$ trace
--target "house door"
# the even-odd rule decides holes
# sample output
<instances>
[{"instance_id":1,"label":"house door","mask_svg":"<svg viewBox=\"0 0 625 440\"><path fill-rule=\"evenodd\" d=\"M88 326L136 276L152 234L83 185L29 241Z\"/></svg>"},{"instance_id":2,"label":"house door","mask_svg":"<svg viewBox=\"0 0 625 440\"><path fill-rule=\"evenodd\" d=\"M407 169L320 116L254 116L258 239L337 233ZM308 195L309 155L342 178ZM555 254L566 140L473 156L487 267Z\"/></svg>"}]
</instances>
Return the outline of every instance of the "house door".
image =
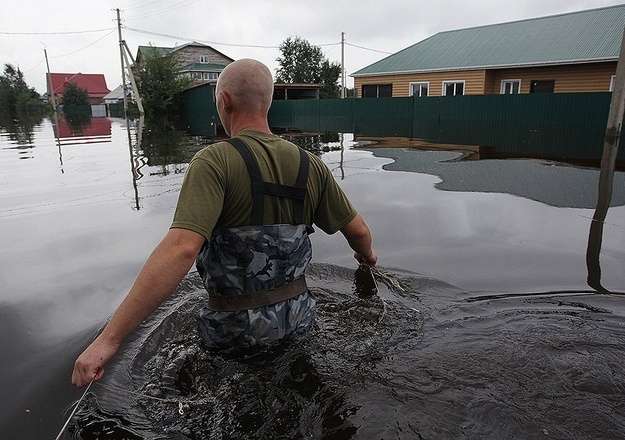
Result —
<instances>
[{"instance_id":1,"label":"house door","mask_svg":"<svg viewBox=\"0 0 625 440\"><path fill-rule=\"evenodd\" d=\"M535 80L531 81L530 88L530 93L553 93L554 89L555 81L553 80Z\"/></svg>"}]
</instances>

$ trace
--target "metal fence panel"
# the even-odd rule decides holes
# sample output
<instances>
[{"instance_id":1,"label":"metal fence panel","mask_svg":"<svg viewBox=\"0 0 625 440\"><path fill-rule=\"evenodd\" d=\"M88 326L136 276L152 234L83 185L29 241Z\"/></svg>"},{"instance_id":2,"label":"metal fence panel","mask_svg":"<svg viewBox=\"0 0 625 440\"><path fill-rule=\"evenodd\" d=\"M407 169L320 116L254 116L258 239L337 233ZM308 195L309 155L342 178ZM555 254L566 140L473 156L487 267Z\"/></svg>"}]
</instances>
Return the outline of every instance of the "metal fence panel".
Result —
<instances>
[{"instance_id":1,"label":"metal fence panel","mask_svg":"<svg viewBox=\"0 0 625 440\"><path fill-rule=\"evenodd\" d=\"M361 135L378 136L397 136L417 138L433 142L494 147L499 152L513 154L520 151L553 157L596 158L601 147L609 108L611 93L571 93L559 94L481 95L450 97L414 97L287 100L273 102L269 114L270 126L277 128L313 132L350 132ZM186 119L196 132L203 126L206 132L209 125L219 122L211 87L197 87L184 92ZM622 147L618 157L625 157Z\"/></svg>"}]
</instances>

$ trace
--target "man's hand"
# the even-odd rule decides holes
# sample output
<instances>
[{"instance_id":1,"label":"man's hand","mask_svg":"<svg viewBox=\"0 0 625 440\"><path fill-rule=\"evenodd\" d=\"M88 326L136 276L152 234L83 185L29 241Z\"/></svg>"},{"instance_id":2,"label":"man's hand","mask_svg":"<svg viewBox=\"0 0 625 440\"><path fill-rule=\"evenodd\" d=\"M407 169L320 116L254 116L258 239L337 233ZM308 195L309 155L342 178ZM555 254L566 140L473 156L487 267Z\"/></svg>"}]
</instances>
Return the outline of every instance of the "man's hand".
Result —
<instances>
[{"instance_id":1,"label":"man's hand","mask_svg":"<svg viewBox=\"0 0 625 440\"><path fill-rule=\"evenodd\" d=\"M91 382L92 379L98 380L103 376L105 364L112 358L119 348L119 344L114 343L110 341L104 340L99 337L91 343L76 360L72 375L72 383L77 386L83 386Z\"/></svg>"},{"instance_id":2,"label":"man's hand","mask_svg":"<svg viewBox=\"0 0 625 440\"><path fill-rule=\"evenodd\" d=\"M361 264L363 264L371 266L376 266L378 257L377 256L374 250L372 249L370 254L368 255L363 255L359 253L355 252L354 255L355 259Z\"/></svg>"},{"instance_id":3,"label":"man's hand","mask_svg":"<svg viewBox=\"0 0 625 440\"><path fill-rule=\"evenodd\" d=\"M117 351L123 340L173 292L180 281L188 272L205 240L203 236L192 231L181 229L171 228L148 259L127 296L121 303L100 335L77 359L72 376L72 382L79 386L87 384L93 379L99 380L103 374L103 367Z\"/></svg>"}]
</instances>

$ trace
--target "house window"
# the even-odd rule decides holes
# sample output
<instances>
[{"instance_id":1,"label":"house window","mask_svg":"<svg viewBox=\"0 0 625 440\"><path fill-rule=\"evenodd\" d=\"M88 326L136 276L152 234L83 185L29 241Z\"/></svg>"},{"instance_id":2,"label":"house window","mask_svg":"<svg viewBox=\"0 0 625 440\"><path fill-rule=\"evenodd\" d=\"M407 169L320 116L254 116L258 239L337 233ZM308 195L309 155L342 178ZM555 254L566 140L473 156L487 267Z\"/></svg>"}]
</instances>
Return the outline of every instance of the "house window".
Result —
<instances>
[{"instance_id":1,"label":"house window","mask_svg":"<svg viewBox=\"0 0 625 440\"><path fill-rule=\"evenodd\" d=\"M530 88L530 93L554 93L555 80L535 80L531 81Z\"/></svg>"},{"instance_id":2,"label":"house window","mask_svg":"<svg viewBox=\"0 0 625 440\"><path fill-rule=\"evenodd\" d=\"M520 78L519 80L503 80L501 81L501 85L500 94L516 94L520 93L521 82Z\"/></svg>"},{"instance_id":3,"label":"house window","mask_svg":"<svg viewBox=\"0 0 625 440\"><path fill-rule=\"evenodd\" d=\"M204 56L200 56L200 60L199 62L203 64L208 64L209 62L209 57L205 55Z\"/></svg>"},{"instance_id":4,"label":"house window","mask_svg":"<svg viewBox=\"0 0 625 440\"><path fill-rule=\"evenodd\" d=\"M609 90L611 93L614 89L614 85L616 77L615 75L612 75L610 79L610 83Z\"/></svg>"},{"instance_id":5,"label":"house window","mask_svg":"<svg viewBox=\"0 0 625 440\"><path fill-rule=\"evenodd\" d=\"M369 98L392 97L392 84L369 84L362 86L362 97Z\"/></svg>"},{"instance_id":6,"label":"house window","mask_svg":"<svg viewBox=\"0 0 625 440\"><path fill-rule=\"evenodd\" d=\"M410 96L419 97L425 97L429 95L429 82L414 82L409 84L410 88L409 92Z\"/></svg>"},{"instance_id":7,"label":"house window","mask_svg":"<svg viewBox=\"0 0 625 440\"><path fill-rule=\"evenodd\" d=\"M459 81L443 81L442 86L442 96L459 96L464 95L464 89L465 83L464 79Z\"/></svg>"}]
</instances>

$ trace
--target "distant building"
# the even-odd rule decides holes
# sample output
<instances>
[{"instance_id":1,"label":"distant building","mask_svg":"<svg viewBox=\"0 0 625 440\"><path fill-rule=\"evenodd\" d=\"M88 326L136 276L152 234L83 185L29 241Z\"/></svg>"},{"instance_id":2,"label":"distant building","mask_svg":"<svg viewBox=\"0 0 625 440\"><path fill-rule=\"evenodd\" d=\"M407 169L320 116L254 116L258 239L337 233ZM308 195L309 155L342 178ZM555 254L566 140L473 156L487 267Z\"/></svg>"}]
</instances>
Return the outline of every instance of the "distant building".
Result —
<instances>
[{"instance_id":1,"label":"distant building","mask_svg":"<svg viewBox=\"0 0 625 440\"><path fill-rule=\"evenodd\" d=\"M195 84L203 82L216 82L219 75L227 65L234 61L233 59L211 47L202 43L193 42L174 47L139 46L136 59L136 64L141 65L146 57L153 56L175 55L180 67L179 73L192 79Z\"/></svg>"},{"instance_id":2,"label":"distant building","mask_svg":"<svg viewBox=\"0 0 625 440\"><path fill-rule=\"evenodd\" d=\"M123 102L123 89L122 85L120 85L114 89L104 96L103 99L104 104L110 105L111 104L118 104ZM131 97L131 90L128 86L126 96L130 99Z\"/></svg>"},{"instance_id":3,"label":"distant building","mask_svg":"<svg viewBox=\"0 0 625 440\"><path fill-rule=\"evenodd\" d=\"M625 5L609 7L491 25L441 32L353 73L356 92L358 97L431 96L571 92L606 92L612 90L623 30L625 26Z\"/></svg>"},{"instance_id":4,"label":"distant building","mask_svg":"<svg viewBox=\"0 0 625 440\"><path fill-rule=\"evenodd\" d=\"M274 86L273 100L282 100L305 99L319 99L319 94L321 86L318 84L312 84L296 83L290 84L276 83Z\"/></svg>"},{"instance_id":5,"label":"distant building","mask_svg":"<svg viewBox=\"0 0 625 440\"><path fill-rule=\"evenodd\" d=\"M103 74L64 73L52 73L46 74L47 94L49 97L53 92L57 103L62 105L62 98L64 90L67 84L72 83L78 87L87 91L90 104L102 104L104 96L110 92L107 87L105 78ZM50 83L52 83L53 91L50 90Z\"/></svg>"}]
</instances>

